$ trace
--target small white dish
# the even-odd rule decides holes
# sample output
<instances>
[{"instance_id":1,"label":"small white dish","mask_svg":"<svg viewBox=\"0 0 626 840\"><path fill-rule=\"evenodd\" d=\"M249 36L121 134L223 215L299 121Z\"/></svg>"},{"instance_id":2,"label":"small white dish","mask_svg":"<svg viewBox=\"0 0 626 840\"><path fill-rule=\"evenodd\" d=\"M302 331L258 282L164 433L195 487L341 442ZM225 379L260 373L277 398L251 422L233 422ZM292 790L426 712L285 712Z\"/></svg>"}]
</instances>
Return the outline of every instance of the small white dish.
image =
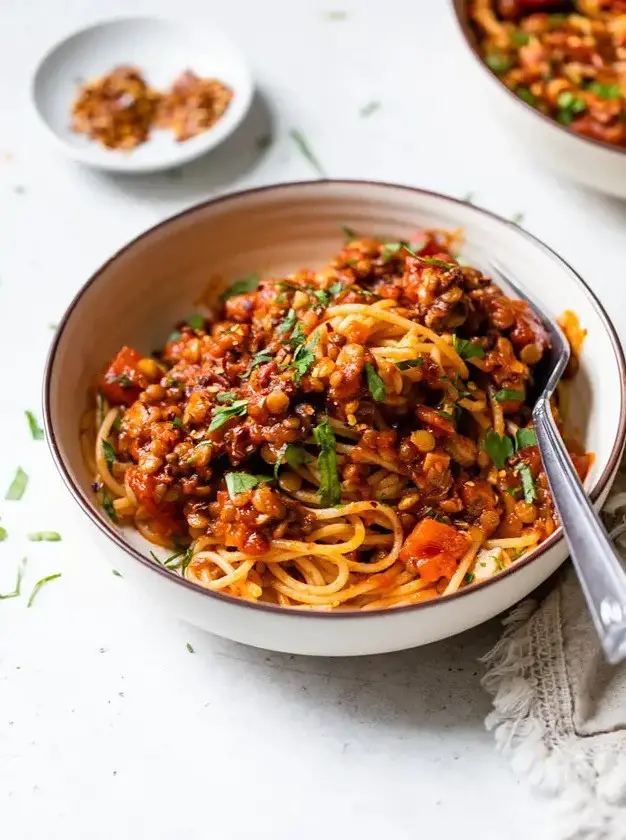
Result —
<instances>
[{"instance_id":1,"label":"small white dish","mask_svg":"<svg viewBox=\"0 0 626 840\"><path fill-rule=\"evenodd\" d=\"M35 109L48 134L64 152L76 161L114 172L141 173L169 169L187 163L214 148L233 132L245 117L252 100L254 86L245 57L226 35L212 25L201 25L154 17L121 17L95 24L74 33L60 41L48 51L35 70L32 85L32 96ZM233 90L233 98L223 117L209 130L184 142L178 142L170 130L153 129L147 142L130 151L111 150L71 130L71 108L79 86L83 81L104 75L119 65L132 65L138 68L149 85L161 91L168 90L176 78L188 69L203 77L215 77Z\"/></svg>"}]
</instances>

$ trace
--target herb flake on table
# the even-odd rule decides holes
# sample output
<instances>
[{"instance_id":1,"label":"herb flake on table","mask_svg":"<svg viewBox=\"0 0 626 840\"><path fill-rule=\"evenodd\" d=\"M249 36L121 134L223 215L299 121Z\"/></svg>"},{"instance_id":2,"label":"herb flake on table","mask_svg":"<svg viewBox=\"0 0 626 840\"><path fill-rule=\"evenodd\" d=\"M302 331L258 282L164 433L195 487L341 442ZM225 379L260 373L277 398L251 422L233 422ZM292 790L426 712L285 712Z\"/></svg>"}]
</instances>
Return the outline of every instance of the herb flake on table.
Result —
<instances>
[{"instance_id":1,"label":"herb flake on table","mask_svg":"<svg viewBox=\"0 0 626 840\"><path fill-rule=\"evenodd\" d=\"M8 534L5 528L1 526L0 527L0 542L1 542L7 539Z\"/></svg>"},{"instance_id":2,"label":"herb flake on table","mask_svg":"<svg viewBox=\"0 0 626 840\"><path fill-rule=\"evenodd\" d=\"M517 212L512 216L510 220L513 224L520 225L524 220L525 216L523 212Z\"/></svg>"},{"instance_id":3,"label":"herb flake on table","mask_svg":"<svg viewBox=\"0 0 626 840\"><path fill-rule=\"evenodd\" d=\"M27 608L31 607L36 597L42 588L47 584L61 577L62 575L61 573L57 573L52 575L47 576L39 580L35 585L28 600L27 604Z\"/></svg>"},{"instance_id":4,"label":"herb flake on table","mask_svg":"<svg viewBox=\"0 0 626 840\"><path fill-rule=\"evenodd\" d=\"M44 439L44 434L43 430L39 424L33 412L26 410L25 414L29 427L32 439L35 440L40 440Z\"/></svg>"},{"instance_id":5,"label":"herb flake on table","mask_svg":"<svg viewBox=\"0 0 626 840\"><path fill-rule=\"evenodd\" d=\"M347 11L341 10L334 10L325 13L326 19L330 21L343 21L347 19L348 15Z\"/></svg>"},{"instance_id":6,"label":"herb flake on table","mask_svg":"<svg viewBox=\"0 0 626 840\"><path fill-rule=\"evenodd\" d=\"M188 652L192 654L196 652L190 642L187 641L186 644L186 648Z\"/></svg>"},{"instance_id":7,"label":"herb flake on table","mask_svg":"<svg viewBox=\"0 0 626 840\"><path fill-rule=\"evenodd\" d=\"M316 171L320 177L325 178L326 176L317 158L313 152L305 136L297 129L291 129L290 135L295 145L302 155Z\"/></svg>"},{"instance_id":8,"label":"herb flake on table","mask_svg":"<svg viewBox=\"0 0 626 840\"><path fill-rule=\"evenodd\" d=\"M112 573L114 576L122 578L123 576L121 572L120 572L116 569L112 569Z\"/></svg>"},{"instance_id":9,"label":"herb flake on table","mask_svg":"<svg viewBox=\"0 0 626 840\"><path fill-rule=\"evenodd\" d=\"M13 591L5 594L0 594L0 600L12 599L13 598L20 597L21 593L21 586L27 559L23 558L18 567L15 586Z\"/></svg>"},{"instance_id":10,"label":"herb flake on table","mask_svg":"<svg viewBox=\"0 0 626 840\"><path fill-rule=\"evenodd\" d=\"M319 493L320 502L323 506L328 507L339 504L341 496L341 488L337 464L335 435L329 421L326 417L313 431L315 441L320 448L317 463L321 479Z\"/></svg>"},{"instance_id":11,"label":"herb flake on table","mask_svg":"<svg viewBox=\"0 0 626 840\"><path fill-rule=\"evenodd\" d=\"M28 540L32 542L57 542L61 541L62 537L58 532L54 531L40 531L36 532L32 532L27 535Z\"/></svg>"},{"instance_id":12,"label":"herb flake on table","mask_svg":"<svg viewBox=\"0 0 626 840\"><path fill-rule=\"evenodd\" d=\"M360 109L359 114L360 117L365 118L369 117L382 107L380 101L372 100L366 104Z\"/></svg>"},{"instance_id":13,"label":"herb flake on table","mask_svg":"<svg viewBox=\"0 0 626 840\"><path fill-rule=\"evenodd\" d=\"M20 500L24 494L28 484L28 476L22 468L18 466L14 477L5 495L5 499L15 501Z\"/></svg>"}]
</instances>

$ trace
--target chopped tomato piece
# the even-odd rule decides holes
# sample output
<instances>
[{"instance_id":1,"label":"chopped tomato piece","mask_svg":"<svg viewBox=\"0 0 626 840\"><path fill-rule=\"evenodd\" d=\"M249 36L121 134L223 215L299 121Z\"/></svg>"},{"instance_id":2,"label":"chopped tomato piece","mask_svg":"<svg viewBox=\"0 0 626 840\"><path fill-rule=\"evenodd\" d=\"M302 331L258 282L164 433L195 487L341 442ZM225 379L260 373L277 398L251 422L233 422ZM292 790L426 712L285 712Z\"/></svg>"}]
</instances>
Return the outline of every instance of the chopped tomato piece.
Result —
<instances>
[{"instance_id":1,"label":"chopped tomato piece","mask_svg":"<svg viewBox=\"0 0 626 840\"><path fill-rule=\"evenodd\" d=\"M99 386L107 399L114 405L130 405L137 400L142 389L146 387L147 383L146 377L140 371L138 364L143 358L141 354L132 348L125 346L118 353L109 365L106 371L99 378Z\"/></svg>"},{"instance_id":2,"label":"chopped tomato piece","mask_svg":"<svg viewBox=\"0 0 626 840\"><path fill-rule=\"evenodd\" d=\"M406 564L408 568L420 575L425 581L434 582L442 577L451 578L457 569L458 561L466 552L470 546L471 542L468 536L453 527L430 518L426 518L421 521L408 536L400 552L399 558Z\"/></svg>"},{"instance_id":3,"label":"chopped tomato piece","mask_svg":"<svg viewBox=\"0 0 626 840\"><path fill-rule=\"evenodd\" d=\"M159 503L156 498L155 493L157 482L153 475L144 473L137 467L129 467L127 472L129 485L141 506L153 520L155 528L162 536L169 536L176 532L181 530L174 517L175 509L172 503Z\"/></svg>"}]
</instances>

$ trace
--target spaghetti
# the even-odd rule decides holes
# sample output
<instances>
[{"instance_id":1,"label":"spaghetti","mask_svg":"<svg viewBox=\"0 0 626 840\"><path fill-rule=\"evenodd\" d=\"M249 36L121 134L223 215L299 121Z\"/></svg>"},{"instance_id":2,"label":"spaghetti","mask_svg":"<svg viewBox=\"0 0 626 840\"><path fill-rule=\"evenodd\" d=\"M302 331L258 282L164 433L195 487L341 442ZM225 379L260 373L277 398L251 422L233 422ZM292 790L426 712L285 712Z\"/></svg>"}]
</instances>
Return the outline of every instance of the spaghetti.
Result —
<instances>
[{"instance_id":1,"label":"spaghetti","mask_svg":"<svg viewBox=\"0 0 626 840\"><path fill-rule=\"evenodd\" d=\"M112 520L134 525L145 538L169 551L154 561L212 591L296 609L374 609L406 605L447 594L495 574L546 538L558 526L532 429L529 401L532 373L550 344L540 321L525 303L507 298L491 280L453 257L458 232L420 231L418 244L361 239L351 234L340 254L326 268L273 279L245 278L223 293L219 317L192 316L170 336L162 351L150 359L125 346L98 379L94 405L84 419L84 456L95 476L94 489ZM587 473L590 457L570 443L571 455L582 478Z\"/></svg>"}]
</instances>

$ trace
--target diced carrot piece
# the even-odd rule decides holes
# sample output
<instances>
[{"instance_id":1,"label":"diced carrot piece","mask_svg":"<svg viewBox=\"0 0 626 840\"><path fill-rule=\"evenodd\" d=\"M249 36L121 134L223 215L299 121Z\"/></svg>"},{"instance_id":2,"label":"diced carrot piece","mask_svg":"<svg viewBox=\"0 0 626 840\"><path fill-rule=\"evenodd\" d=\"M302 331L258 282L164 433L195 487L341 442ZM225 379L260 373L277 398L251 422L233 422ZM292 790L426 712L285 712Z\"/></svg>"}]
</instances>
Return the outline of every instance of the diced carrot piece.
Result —
<instances>
[{"instance_id":1,"label":"diced carrot piece","mask_svg":"<svg viewBox=\"0 0 626 840\"><path fill-rule=\"evenodd\" d=\"M435 582L442 577L451 578L456 570L458 562L470 547L471 541L467 535L446 524L427 517L420 522L406 539L399 556L400 560L404 562L408 568L420 575L423 579L429 582Z\"/></svg>"},{"instance_id":2,"label":"diced carrot piece","mask_svg":"<svg viewBox=\"0 0 626 840\"><path fill-rule=\"evenodd\" d=\"M138 397L142 389L146 387L148 381L138 368L138 364L143 357L140 353L132 348L125 346L118 353L109 365L106 371L99 378L99 386L107 399L114 405L131 405Z\"/></svg>"}]
</instances>

